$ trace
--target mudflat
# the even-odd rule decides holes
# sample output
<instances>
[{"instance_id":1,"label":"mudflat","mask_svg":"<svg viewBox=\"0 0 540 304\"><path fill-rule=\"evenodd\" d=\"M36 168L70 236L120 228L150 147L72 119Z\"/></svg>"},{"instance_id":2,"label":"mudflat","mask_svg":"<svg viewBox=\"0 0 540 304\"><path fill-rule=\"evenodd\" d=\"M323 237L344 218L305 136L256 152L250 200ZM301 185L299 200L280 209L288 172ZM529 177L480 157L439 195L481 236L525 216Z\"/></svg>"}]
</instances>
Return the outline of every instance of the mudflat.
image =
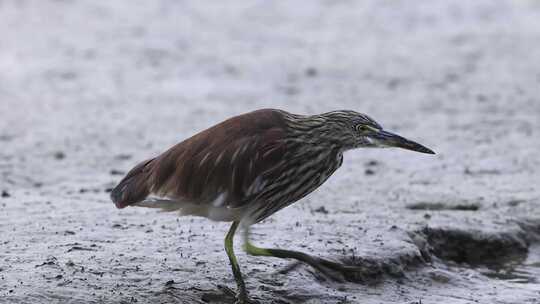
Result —
<instances>
[{"instance_id":1,"label":"mudflat","mask_svg":"<svg viewBox=\"0 0 540 304\"><path fill-rule=\"evenodd\" d=\"M278 108L297 113L313 114L345 108L369 114L386 128L436 150L436 157L400 150L358 150L347 153L342 168L314 193L252 228L254 244L290 248L353 265L364 265L365 271L343 283L330 282L306 266L277 259L245 256L238 242L236 249L252 298L262 303L540 303L540 135L540 1L381 1L240 1L213 3L198 1L24 1L0 1L0 303L230 303L235 285L222 244L229 224L146 209L115 209L108 196L111 188L138 162L162 152L175 143L230 116L261 108Z\"/></svg>"}]
</instances>

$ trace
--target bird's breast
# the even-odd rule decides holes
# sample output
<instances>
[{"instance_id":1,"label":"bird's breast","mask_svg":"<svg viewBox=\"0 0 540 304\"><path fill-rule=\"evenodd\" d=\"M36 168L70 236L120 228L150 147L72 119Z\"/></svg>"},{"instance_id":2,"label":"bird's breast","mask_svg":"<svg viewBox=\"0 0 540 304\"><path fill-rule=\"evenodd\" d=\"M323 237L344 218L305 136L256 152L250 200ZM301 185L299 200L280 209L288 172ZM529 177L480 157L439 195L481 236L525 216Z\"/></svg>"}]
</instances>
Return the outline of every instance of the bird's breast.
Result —
<instances>
[{"instance_id":1,"label":"bird's breast","mask_svg":"<svg viewBox=\"0 0 540 304\"><path fill-rule=\"evenodd\" d=\"M307 150L301 155L292 156L290 161L280 176L271 181L267 181L263 190L248 212L252 222L258 222L285 207L301 199L322 185L341 165L343 160L343 156L340 152L329 150L322 150L314 149L312 150Z\"/></svg>"}]
</instances>

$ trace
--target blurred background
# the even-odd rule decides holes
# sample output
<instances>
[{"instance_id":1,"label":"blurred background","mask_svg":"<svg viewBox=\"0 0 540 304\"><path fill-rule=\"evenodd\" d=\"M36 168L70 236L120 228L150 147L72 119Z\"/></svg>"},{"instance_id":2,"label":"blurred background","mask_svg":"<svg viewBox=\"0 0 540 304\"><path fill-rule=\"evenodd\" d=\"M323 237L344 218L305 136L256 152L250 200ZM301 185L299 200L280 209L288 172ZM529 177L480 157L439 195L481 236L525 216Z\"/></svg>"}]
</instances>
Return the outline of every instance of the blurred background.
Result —
<instances>
[{"instance_id":1,"label":"blurred background","mask_svg":"<svg viewBox=\"0 0 540 304\"><path fill-rule=\"evenodd\" d=\"M434 303L537 303L540 296L540 247L535 244L540 227L540 166L538 131L540 127L540 1L226 1L0 1L0 234L0 302L12 303L69 301L84 303L149 301L187 303L226 301L215 284L234 286L222 249L223 224L130 208L118 212L109 201L107 192L135 163L161 152L173 144L228 117L260 108L277 108L300 114L316 114L341 108L367 113L387 128L435 149L437 157L392 150L356 151L346 154L344 166L316 193L259 225L260 243L311 248L313 254L347 260L356 257L377 267L376 286L349 283L339 287L319 280L307 267L288 275L277 275L274 269L285 262L241 257L254 296L280 303L360 303Z\"/></svg>"}]
</instances>

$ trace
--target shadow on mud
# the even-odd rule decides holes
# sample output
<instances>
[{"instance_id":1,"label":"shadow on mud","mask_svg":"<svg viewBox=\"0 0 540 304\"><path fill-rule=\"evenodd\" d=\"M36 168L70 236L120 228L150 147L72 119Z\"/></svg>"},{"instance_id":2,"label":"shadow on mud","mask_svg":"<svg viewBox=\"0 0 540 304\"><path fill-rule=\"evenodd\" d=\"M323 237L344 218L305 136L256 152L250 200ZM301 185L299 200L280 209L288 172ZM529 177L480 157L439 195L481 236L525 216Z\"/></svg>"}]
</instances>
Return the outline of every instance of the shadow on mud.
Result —
<instances>
[{"instance_id":1,"label":"shadow on mud","mask_svg":"<svg viewBox=\"0 0 540 304\"><path fill-rule=\"evenodd\" d=\"M425 227L422 233L426 239L428 247L426 249L433 255L445 262L474 269L491 278L520 283L538 283L540 276L540 245L537 241L531 244L525 232L517 233L488 233L480 231Z\"/></svg>"},{"instance_id":2,"label":"shadow on mud","mask_svg":"<svg viewBox=\"0 0 540 304\"><path fill-rule=\"evenodd\" d=\"M540 283L540 244L535 244L529 248L528 253L524 255L519 255L514 257L510 257L502 264L486 265L486 267L478 270L483 274L489 277L508 281L516 283L521 283L525 284L530 283Z\"/></svg>"}]
</instances>

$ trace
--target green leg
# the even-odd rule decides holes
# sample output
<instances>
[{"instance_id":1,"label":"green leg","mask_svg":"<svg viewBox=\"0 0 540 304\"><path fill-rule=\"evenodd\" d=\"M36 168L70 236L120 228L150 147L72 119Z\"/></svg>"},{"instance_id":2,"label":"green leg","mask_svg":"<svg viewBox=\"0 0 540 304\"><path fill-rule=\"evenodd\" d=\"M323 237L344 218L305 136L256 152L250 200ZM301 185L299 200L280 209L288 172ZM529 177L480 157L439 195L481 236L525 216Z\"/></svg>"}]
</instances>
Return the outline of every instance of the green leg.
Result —
<instances>
[{"instance_id":1,"label":"green leg","mask_svg":"<svg viewBox=\"0 0 540 304\"><path fill-rule=\"evenodd\" d=\"M225 238L225 249L228 256L237 285L238 289L237 294L237 303L248 303L248 299L244 281L242 277L242 274L233 249L233 242L234 236L239 224L238 222L233 222L231 227Z\"/></svg>"},{"instance_id":2,"label":"green leg","mask_svg":"<svg viewBox=\"0 0 540 304\"><path fill-rule=\"evenodd\" d=\"M249 232L246 228L245 241L245 249L248 254L256 256L264 256L281 258L294 259L301 262L306 263L326 276L336 281L342 282L348 278L352 278L362 270L358 267L348 266L328 260L311 256L302 252L299 252L290 250L278 249L262 248L252 245L249 240Z\"/></svg>"}]
</instances>

